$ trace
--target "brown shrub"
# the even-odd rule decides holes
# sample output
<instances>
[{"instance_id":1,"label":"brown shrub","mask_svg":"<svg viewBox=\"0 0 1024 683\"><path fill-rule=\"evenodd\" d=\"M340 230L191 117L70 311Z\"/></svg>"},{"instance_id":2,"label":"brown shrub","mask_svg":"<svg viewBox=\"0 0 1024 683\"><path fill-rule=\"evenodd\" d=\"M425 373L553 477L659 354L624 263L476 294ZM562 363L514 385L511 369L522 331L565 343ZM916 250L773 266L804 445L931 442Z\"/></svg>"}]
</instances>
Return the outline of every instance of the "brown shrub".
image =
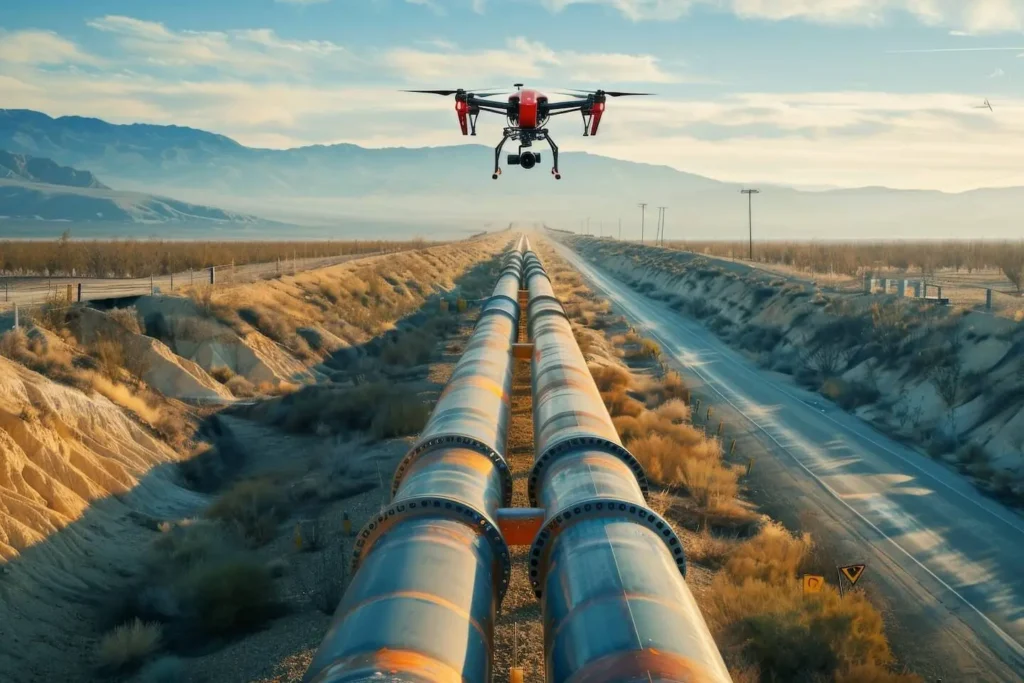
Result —
<instances>
[{"instance_id":1,"label":"brown shrub","mask_svg":"<svg viewBox=\"0 0 1024 683\"><path fill-rule=\"evenodd\" d=\"M596 365L592 364L588 366L591 374L598 388L602 392L606 392L615 389L629 389L632 384L632 376L630 372L621 366L615 365Z\"/></svg>"},{"instance_id":2,"label":"brown shrub","mask_svg":"<svg viewBox=\"0 0 1024 683\"><path fill-rule=\"evenodd\" d=\"M193 599L199 626L206 635L219 636L254 630L274 616L277 607L275 585L265 564L255 561L238 558L211 565L203 564L195 568L185 577L184 582L188 593Z\"/></svg>"},{"instance_id":3,"label":"brown shrub","mask_svg":"<svg viewBox=\"0 0 1024 683\"><path fill-rule=\"evenodd\" d=\"M628 395L623 387L618 387L608 391L600 393L609 413L612 417L623 416L637 417L644 412L644 405L640 402Z\"/></svg>"},{"instance_id":4,"label":"brown shrub","mask_svg":"<svg viewBox=\"0 0 1024 683\"><path fill-rule=\"evenodd\" d=\"M656 409L655 414L660 418L668 421L674 424L682 424L691 420L691 412L689 406L679 399L671 399L662 404Z\"/></svg>"},{"instance_id":5,"label":"brown shrub","mask_svg":"<svg viewBox=\"0 0 1024 683\"><path fill-rule=\"evenodd\" d=\"M273 539L276 534L278 522L283 519L285 506L287 501L278 484L269 478L246 480L238 483L218 498L205 512L206 517L234 526L253 545L262 545Z\"/></svg>"},{"instance_id":6,"label":"brown shrub","mask_svg":"<svg viewBox=\"0 0 1024 683\"><path fill-rule=\"evenodd\" d=\"M687 535L684 539L686 561L700 564L712 569L722 568L737 546L737 539L718 535L705 526L698 533Z\"/></svg>"},{"instance_id":7,"label":"brown shrub","mask_svg":"<svg viewBox=\"0 0 1024 683\"><path fill-rule=\"evenodd\" d=\"M234 371L229 366L218 366L211 369L209 373L214 379L223 384L227 384L235 375Z\"/></svg>"},{"instance_id":8,"label":"brown shrub","mask_svg":"<svg viewBox=\"0 0 1024 683\"><path fill-rule=\"evenodd\" d=\"M135 334L143 334L143 329L139 317L138 310L134 307L126 308L114 308L106 312L107 316L113 321L128 332Z\"/></svg>"},{"instance_id":9,"label":"brown shrub","mask_svg":"<svg viewBox=\"0 0 1024 683\"><path fill-rule=\"evenodd\" d=\"M430 415L430 408L423 401L416 397L403 395L394 397L386 403L377 407L377 411L371 423L370 431L375 437L380 439L411 435L422 431Z\"/></svg>"},{"instance_id":10,"label":"brown shrub","mask_svg":"<svg viewBox=\"0 0 1024 683\"><path fill-rule=\"evenodd\" d=\"M159 649L162 637L162 626L157 623L145 623L138 619L122 624L103 636L98 646L97 657L100 668L109 672L123 672L137 667Z\"/></svg>"},{"instance_id":11,"label":"brown shrub","mask_svg":"<svg viewBox=\"0 0 1024 683\"><path fill-rule=\"evenodd\" d=\"M780 583L795 577L813 548L813 544L809 533L798 536L791 535L785 528L776 523L764 525L755 537L740 545L729 559L725 568L727 573L737 584L751 578L772 583Z\"/></svg>"}]
</instances>

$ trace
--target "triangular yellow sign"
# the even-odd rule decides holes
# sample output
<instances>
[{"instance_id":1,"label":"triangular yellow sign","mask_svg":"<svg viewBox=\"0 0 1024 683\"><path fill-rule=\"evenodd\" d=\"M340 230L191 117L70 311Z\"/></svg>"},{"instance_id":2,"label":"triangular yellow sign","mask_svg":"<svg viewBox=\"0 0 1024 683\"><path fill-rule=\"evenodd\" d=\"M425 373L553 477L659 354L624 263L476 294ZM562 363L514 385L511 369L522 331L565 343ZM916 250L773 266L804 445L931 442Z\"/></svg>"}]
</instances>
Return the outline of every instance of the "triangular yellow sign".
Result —
<instances>
[{"instance_id":1,"label":"triangular yellow sign","mask_svg":"<svg viewBox=\"0 0 1024 683\"><path fill-rule=\"evenodd\" d=\"M864 572L866 565L862 564L857 564L855 565L841 567L840 570L849 581L851 586L855 585Z\"/></svg>"}]
</instances>

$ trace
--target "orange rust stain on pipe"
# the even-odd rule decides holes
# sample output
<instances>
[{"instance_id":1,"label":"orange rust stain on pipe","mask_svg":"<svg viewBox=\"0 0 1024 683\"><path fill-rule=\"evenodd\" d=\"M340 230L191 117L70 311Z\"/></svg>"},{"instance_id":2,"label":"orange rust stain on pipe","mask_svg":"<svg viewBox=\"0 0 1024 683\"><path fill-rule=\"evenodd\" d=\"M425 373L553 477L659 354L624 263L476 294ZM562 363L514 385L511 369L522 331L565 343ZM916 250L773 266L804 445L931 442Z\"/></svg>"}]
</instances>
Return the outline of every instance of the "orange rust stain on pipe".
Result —
<instances>
[{"instance_id":1,"label":"orange rust stain on pipe","mask_svg":"<svg viewBox=\"0 0 1024 683\"><path fill-rule=\"evenodd\" d=\"M497 522L503 538L510 547L531 545L544 522L545 509L541 508L502 508L497 511Z\"/></svg>"},{"instance_id":2,"label":"orange rust stain on pipe","mask_svg":"<svg viewBox=\"0 0 1024 683\"><path fill-rule=\"evenodd\" d=\"M435 604L456 614L473 627L480 635L483 641L488 644L489 650L491 641L488 637L482 625L477 622L467 610L452 602L444 599L435 594L418 591L396 591L386 594L378 595L354 605L347 613L352 613L368 605L385 600L400 599L418 600L424 602Z\"/></svg>"},{"instance_id":3,"label":"orange rust stain on pipe","mask_svg":"<svg viewBox=\"0 0 1024 683\"><path fill-rule=\"evenodd\" d=\"M433 683L463 683L462 674L444 662L419 652L408 650L396 650L383 648L372 654L365 665L387 673L391 675L396 675L400 673L411 673Z\"/></svg>"},{"instance_id":4,"label":"orange rust stain on pipe","mask_svg":"<svg viewBox=\"0 0 1024 683\"><path fill-rule=\"evenodd\" d=\"M615 683L626 680L636 680L642 677L646 680L652 674L662 680L683 683L711 683L717 680L699 662L680 656L650 648L645 650L620 652L597 659L575 673L566 683Z\"/></svg>"},{"instance_id":5,"label":"orange rust stain on pipe","mask_svg":"<svg viewBox=\"0 0 1024 683\"><path fill-rule=\"evenodd\" d=\"M485 476L489 475L495 468L494 463L486 456L476 451L465 449L451 449L453 450L436 451L439 455L429 461L429 464L434 465L438 463L450 463L463 466Z\"/></svg>"}]
</instances>

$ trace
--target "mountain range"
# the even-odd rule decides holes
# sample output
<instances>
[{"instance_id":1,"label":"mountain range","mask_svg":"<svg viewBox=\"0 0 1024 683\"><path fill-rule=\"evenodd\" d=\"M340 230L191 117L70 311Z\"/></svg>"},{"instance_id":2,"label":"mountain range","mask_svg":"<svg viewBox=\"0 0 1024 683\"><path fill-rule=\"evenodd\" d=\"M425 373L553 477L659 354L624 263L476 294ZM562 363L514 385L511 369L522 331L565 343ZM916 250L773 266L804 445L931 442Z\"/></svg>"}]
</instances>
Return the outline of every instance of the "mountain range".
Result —
<instances>
[{"instance_id":1,"label":"mountain range","mask_svg":"<svg viewBox=\"0 0 1024 683\"><path fill-rule=\"evenodd\" d=\"M170 195L191 203L321 228L356 221L428 226L425 237L454 229L477 231L484 225L503 226L512 220L540 221L577 231L589 216L591 231L616 234L621 217L624 237L640 237L642 201L649 205L643 227L646 238L653 235L657 206L666 206L666 236L670 239L747 239L748 207L739 184L722 182L665 166L636 163L585 153L562 153L560 163L562 181L550 176L550 151L542 149L542 163L530 171L508 165L497 182L490 178L494 149L477 144L446 147L369 149L350 144L320 145L281 150L246 147L225 136L186 127L142 124L119 125L84 117L54 117L28 110L0 110L0 148L89 171L122 190ZM780 185L764 184L752 202L755 239L1019 238L1024 210L1024 188L999 188L952 194L933 191L892 190L882 187L804 191Z\"/></svg>"}]
</instances>

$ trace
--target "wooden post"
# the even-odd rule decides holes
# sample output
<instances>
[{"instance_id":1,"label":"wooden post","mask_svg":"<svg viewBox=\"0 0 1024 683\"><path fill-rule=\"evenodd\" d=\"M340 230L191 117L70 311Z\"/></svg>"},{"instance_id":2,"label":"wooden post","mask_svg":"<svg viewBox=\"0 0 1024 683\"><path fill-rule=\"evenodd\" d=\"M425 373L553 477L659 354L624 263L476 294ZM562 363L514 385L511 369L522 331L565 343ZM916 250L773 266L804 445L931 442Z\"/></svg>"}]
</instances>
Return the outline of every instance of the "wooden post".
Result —
<instances>
[{"instance_id":1,"label":"wooden post","mask_svg":"<svg viewBox=\"0 0 1024 683\"><path fill-rule=\"evenodd\" d=\"M83 285L80 281L77 286L77 298L78 302L82 302L83 289Z\"/></svg>"},{"instance_id":2,"label":"wooden post","mask_svg":"<svg viewBox=\"0 0 1024 683\"><path fill-rule=\"evenodd\" d=\"M155 288L154 277L152 273L150 278L151 290L151 295L155 295Z\"/></svg>"},{"instance_id":3,"label":"wooden post","mask_svg":"<svg viewBox=\"0 0 1024 683\"><path fill-rule=\"evenodd\" d=\"M986 310L992 310L992 289L986 289Z\"/></svg>"},{"instance_id":4,"label":"wooden post","mask_svg":"<svg viewBox=\"0 0 1024 683\"><path fill-rule=\"evenodd\" d=\"M213 266L209 267L209 283L211 286L215 284L215 268L216 267Z\"/></svg>"},{"instance_id":5,"label":"wooden post","mask_svg":"<svg viewBox=\"0 0 1024 683\"><path fill-rule=\"evenodd\" d=\"M14 305L14 329L19 329L19 310L18 305L16 302Z\"/></svg>"}]
</instances>

